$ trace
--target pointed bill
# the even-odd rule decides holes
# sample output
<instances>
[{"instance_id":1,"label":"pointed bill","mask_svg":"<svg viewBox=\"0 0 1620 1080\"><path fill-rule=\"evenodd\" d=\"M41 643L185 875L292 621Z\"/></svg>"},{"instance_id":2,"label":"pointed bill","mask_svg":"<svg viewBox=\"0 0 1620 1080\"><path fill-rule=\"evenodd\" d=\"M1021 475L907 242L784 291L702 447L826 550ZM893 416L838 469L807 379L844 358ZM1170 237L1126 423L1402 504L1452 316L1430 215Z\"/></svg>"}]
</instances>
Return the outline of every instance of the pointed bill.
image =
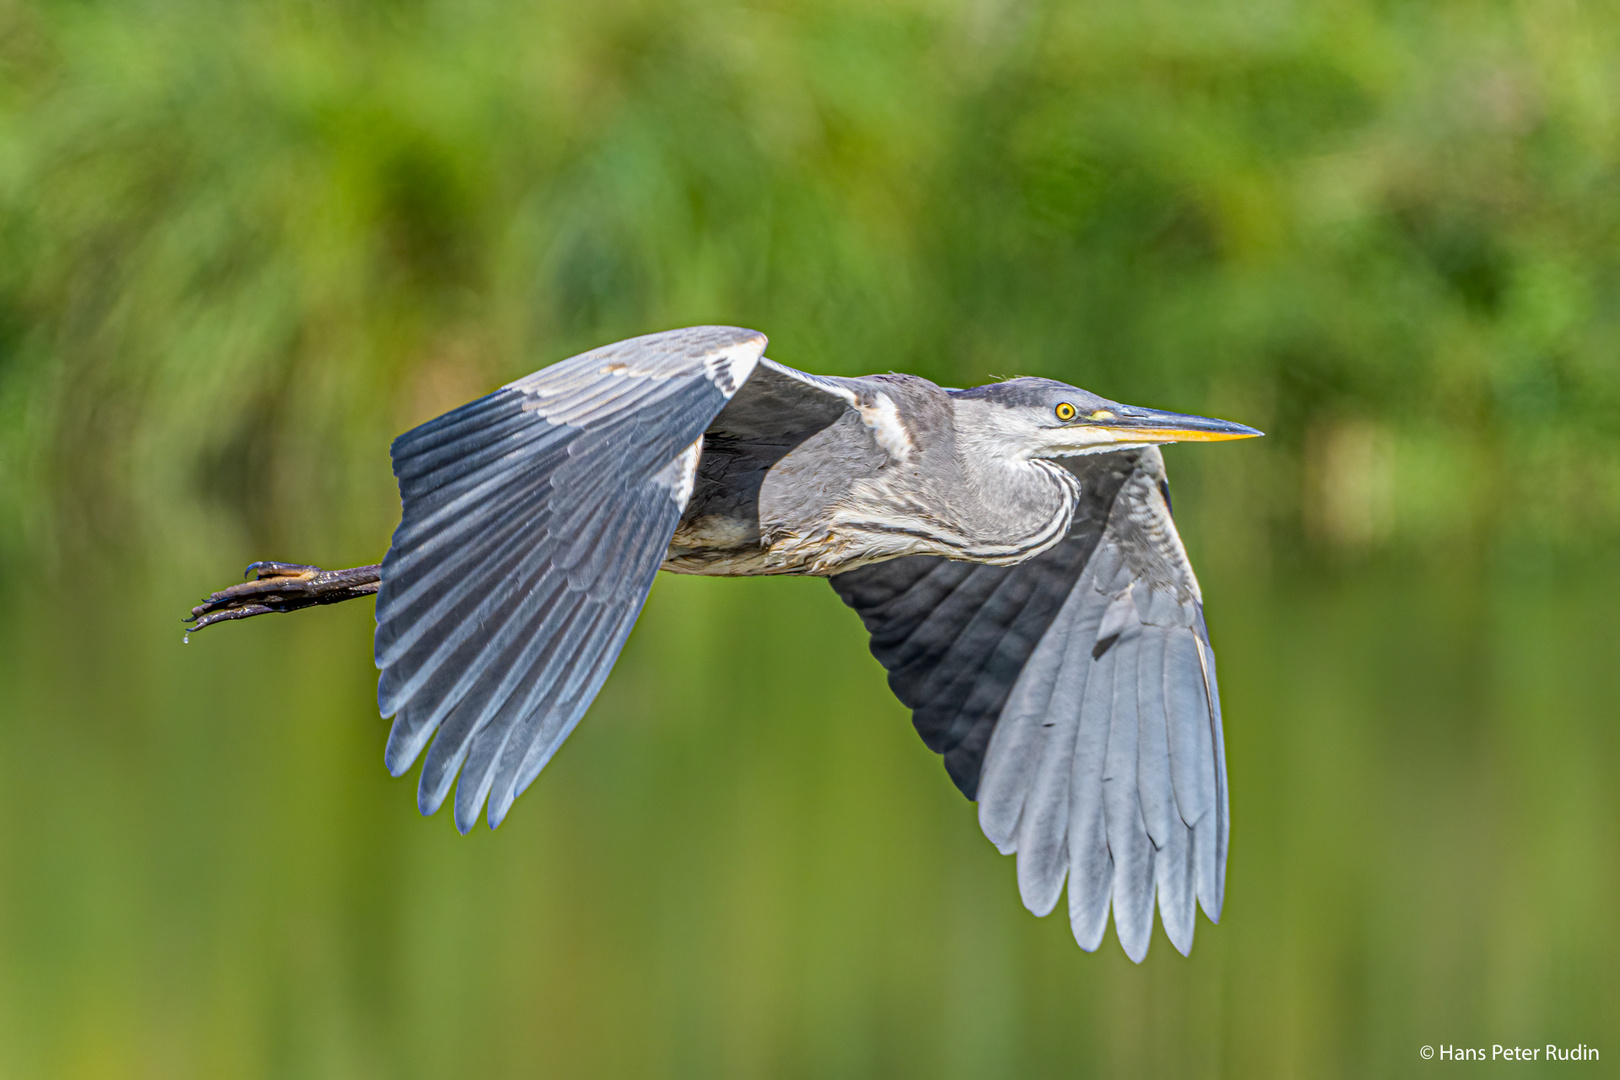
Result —
<instances>
[{"instance_id":1,"label":"pointed bill","mask_svg":"<svg viewBox=\"0 0 1620 1080\"><path fill-rule=\"evenodd\" d=\"M1120 443L1211 442L1261 437L1263 432L1243 424L1212 418L1122 405L1116 407L1099 409L1078 421L1087 427L1109 433Z\"/></svg>"}]
</instances>

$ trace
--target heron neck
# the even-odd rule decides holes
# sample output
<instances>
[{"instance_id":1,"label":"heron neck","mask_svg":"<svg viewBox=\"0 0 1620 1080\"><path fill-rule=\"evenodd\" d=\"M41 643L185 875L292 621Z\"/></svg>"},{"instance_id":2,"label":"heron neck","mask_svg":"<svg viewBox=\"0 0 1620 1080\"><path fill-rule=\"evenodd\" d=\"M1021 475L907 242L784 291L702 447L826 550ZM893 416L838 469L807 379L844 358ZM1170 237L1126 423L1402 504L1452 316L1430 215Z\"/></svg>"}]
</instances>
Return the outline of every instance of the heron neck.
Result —
<instances>
[{"instance_id":1,"label":"heron neck","mask_svg":"<svg viewBox=\"0 0 1620 1080\"><path fill-rule=\"evenodd\" d=\"M1019 562L1049 548L1065 534L1079 500L1079 483L1069 471L1047 460L1010 460L962 453L963 495L955 516L970 553L983 561Z\"/></svg>"}]
</instances>

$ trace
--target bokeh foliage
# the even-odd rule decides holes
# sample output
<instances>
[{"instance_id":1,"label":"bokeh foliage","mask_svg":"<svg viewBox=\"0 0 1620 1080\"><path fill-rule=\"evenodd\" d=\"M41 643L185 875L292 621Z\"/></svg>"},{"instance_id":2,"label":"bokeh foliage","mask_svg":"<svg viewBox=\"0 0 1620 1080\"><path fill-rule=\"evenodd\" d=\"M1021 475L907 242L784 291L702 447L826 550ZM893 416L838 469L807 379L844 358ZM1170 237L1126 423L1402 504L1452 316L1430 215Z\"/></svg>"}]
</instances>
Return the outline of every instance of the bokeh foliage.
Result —
<instances>
[{"instance_id":1,"label":"bokeh foliage","mask_svg":"<svg viewBox=\"0 0 1620 1080\"><path fill-rule=\"evenodd\" d=\"M827 371L916 370L957 384L1026 371L1066 376L1121 400L1232 412L1270 429L1263 516L1294 523L1361 461L1390 531L1443 540L1535 513L1534 532L1578 533L1619 520L1620 200L1616 200L1620 29L1612 3L1143 3L413 3L14 4L5 11L0 335L8 488L55 482L146 505L161 518L201 492L232 502L247 471L283 499L375 491L375 448L407 424L579 348L651 328L715 320L765 327L780 359Z\"/></svg>"},{"instance_id":2,"label":"bokeh foliage","mask_svg":"<svg viewBox=\"0 0 1620 1080\"><path fill-rule=\"evenodd\" d=\"M1397 1075L1417 1068L1420 1042L1587 1041L1614 1034L1617 857L1611 613L1620 567L1620 8L1611 0L1142 0L1138 2L335 0L328 2L0 0L0 779L0 1073L34 1076L840 1075ZM398 431L557 358L627 335L705 321L762 328L777 360L829 374L906 369L955 385L1044 373L1128 402L1226 416L1270 431L1263 443L1170 452L1183 525L1204 576L1228 699L1236 831L1228 916L1183 963L1160 938L1140 971L1108 944L1090 959L1019 910L1011 876L888 698L848 616L818 583L665 582L593 717L496 836L463 841L412 815L407 785L380 776L364 613L325 613L219 632L177 654L172 616L250 557L374 561L397 514L385 447Z\"/></svg>"}]
</instances>

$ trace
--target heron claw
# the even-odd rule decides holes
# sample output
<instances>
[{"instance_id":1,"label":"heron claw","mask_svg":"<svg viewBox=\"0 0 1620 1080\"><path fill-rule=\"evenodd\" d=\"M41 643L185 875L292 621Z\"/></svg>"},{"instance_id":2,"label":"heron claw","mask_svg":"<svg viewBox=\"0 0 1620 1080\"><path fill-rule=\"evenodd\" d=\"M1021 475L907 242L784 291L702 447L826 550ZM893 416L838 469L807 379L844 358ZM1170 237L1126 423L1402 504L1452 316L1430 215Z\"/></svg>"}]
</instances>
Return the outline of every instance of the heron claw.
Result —
<instances>
[{"instance_id":1,"label":"heron claw","mask_svg":"<svg viewBox=\"0 0 1620 1080\"><path fill-rule=\"evenodd\" d=\"M243 576L256 575L258 579L273 577L293 577L307 579L324 572L319 567L305 564L295 564L276 561L257 561L247 566Z\"/></svg>"},{"instance_id":2,"label":"heron claw","mask_svg":"<svg viewBox=\"0 0 1620 1080\"><path fill-rule=\"evenodd\" d=\"M257 575L254 579L215 592L195 607L183 621L190 624L188 630L199 630L219 622L232 621L268 613L292 611L311 606L334 603L373 594L380 588L380 565L329 571L310 565L261 560L249 565L245 573Z\"/></svg>"}]
</instances>

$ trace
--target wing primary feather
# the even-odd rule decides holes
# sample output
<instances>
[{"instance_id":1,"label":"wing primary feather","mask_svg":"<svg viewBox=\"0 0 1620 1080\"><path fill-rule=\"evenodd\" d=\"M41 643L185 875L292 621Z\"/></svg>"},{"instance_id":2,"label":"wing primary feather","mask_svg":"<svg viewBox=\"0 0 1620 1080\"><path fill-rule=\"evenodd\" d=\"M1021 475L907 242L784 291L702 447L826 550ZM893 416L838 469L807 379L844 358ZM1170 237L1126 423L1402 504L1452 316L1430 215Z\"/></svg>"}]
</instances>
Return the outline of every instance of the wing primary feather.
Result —
<instances>
[{"instance_id":1,"label":"wing primary feather","mask_svg":"<svg viewBox=\"0 0 1620 1080\"><path fill-rule=\"evenodd\" d=\"M472 702L464 700L444 720L423 764L420 783L422 792L436 792L432 813L440 805L465 756L471 739L525 686L531 686L545 676L547 652L554 651L559 637L567 632L580 615L578 595L558 588L547 600L543 617L530 630L519 658L504 671L501 679Z\"/></svg>"},{"instance_id":2,"label":"wing primary feather","mask_svg":"<svg viewBox=\"0 0 1620 1080\"><path fill-rule=\"evenodd\" d=\"M1005 655L1030 656L1030 644L1021 638L1019 617L1032 599L1034 579L1006 573L993 579L995 584L937 660L940 670L948 674L944 680L934 680L933 692L928 695L929 704L943 702L950 711L941 730L936 730L932 748L947 755L973 734L978 717L992 706L1006 680L985 677L1006 662ZM1010 665L1015 674L1018 666Z\"/></svg>"},{"instance_id":3,"label":"wing primary feather","mask_svg":"<svg viewBox=\"0 0 1620 1080\"><path fill-rule=\"evenodd\" d=\"M439 489L439 493L451 496L441 501L427 498L410 502L407 517L396 532L395 545L399 548L392 561L398 573L439 548L454 543L469 532L484 528L498 507L521 513L526 507L521 501L523 494L539 489L546 476L566 460L569 442L547 446L546 452L529 455L512 454L497 463L471 483L453 490Z\"/></svg>"},{"instance_id":4,"label":"wing primary feather","mask_svg":"<svg viewBox=\"0 0 1620 1080\"><path fill-rule=\"evenodd\" d=\"M1076 622L1083 621L1084 594L1077 588L1070 595L1060 613L1036 647L1010 693L992 736L978 792L980 827L1004 855L1015 852L1025 803L1038 775L1040 761L1052 729L1043 722L1053 710L1059 684L1068 670L1067 657Z\"/></svg>"},{"instance_id":5,"label":"wing primary feather","mask_svg":"<svg viewBox=\"0 0 1620 1080\"><path fill-rule=\"evenodd\" d=\"M417 454L395 448L395 467L407 494L424 514L436 511L446 503L505 471L511 461L519 459L530 461L551 455L580 433L577 428L540 422L514 409L513 415L502 418L493 429L436 448L428 454Z\"/></svg>"},{"instance_id":6,"label":"wing primary feather","mask_svg":"<svg viewBox=\"0 0 1620 1080\"><path fill-rule=\"evenodd\" d=\"M677 509L657 492L649 490L641 497L642 512L630 514L629 538L609 546L629 559L624 576L614 580L623 596L613 603L583 607L584 595L595 579L580 587L570 576L568 626L527 627L528 649L508 667L508 675L470 729L475 745L463 767L457 791L456 826L467 832L497 781L501 754L520 761L533 739L549 744L554 748L568 732L556 733L552 728L570 728L589 701L568 701L574 715L556 715L559 696L567 698L579 689L581 671L601 671L603 679L639 609L659 560L634 557L657 527L672 527ZM497 797L498 809L493 813L492 824L499 822L511 801L503 790ZM528 674L521 689L515 686L517 673ZM514 729L527 728L514 744ZM522 689L522 700L507 701ZM620 618L616 607L629 607Z\"/></svg>"},{"instance_id":7,"label":"wing primary feather","mask_svg":"<svg viewBox=\"0 0 1620 1080\"><path fill-rule=\"evenodd\" d=\"M1215 756L1212 743L1213 728L1196 631L1178 628L1169 633L1166 641L1163 676L1165 705L1169 728L1169 750L1176 803L1181 817L1189 827L1194 827L1211 814L1215 801Z\"/></svg>"},{"instance_id":8,"label":"wing primary feather","mask_svg":"<svg viewBox=\"0 0 1620 1080\"><path fill-rule=\"evenodd\" d=\"M971 564L929 557L911 557L895 561L896 567L915 564L927 567L904 588L894 593L881 603L874 603L862 597L861 593L876 593L875 589L861 589L858 585L849 587L851 591L847 601L875 625L906 628L899 641L911 632L910 621L932 614L942 602L973 575L977 567ZM927 593L919 592L927 586Z\"/></svg>"},{"instance_id":9,"label":"wing primary feather","mask_svg":"<svg viewBox=\"0 0 1620 1080\"><path fill-rule=\"evenodd\" d=\"M1140 633L1135 674L1139 728L1136 769L1136 781L1143 819L1155 848L1164 848L1172 831L1185 828L1177 809L1171 779L1163 677L1166 631L1160 626L1145 626Z\"/></svg>"},{"instance_id":10,"label":"wing primary feather","mask_svg":"<svg viewBox=\"0 0 1620 1080\"><path fill-rule=\"evenodd\" d=\"M1218 922L1224 899L1224 882L1229 831L1229 813L1221 713L1213 650L1209 645L1207 634L1200 625L1195 639L1204 676L1214 759L1215 795L1214 809L1213 866L1207 875L1201 874L1197 888L1201 905L1212 922Z\"/></svg>"},{"instance_id":11,"label":"wing primary feather","mask_svg":"<svg viewBox=\"0 0 1620 1080\"><path fill-rule=\"evenodd\" d=\"M1071 929L1079 946L1090 953L1100 947L1107 925L1115 866L1109 847L1103 800L1103 779L1111 725L1114 666L1094 662L1091 645L1109 600L1087 582L1085 590L1091 615L1070 638L1065 665L1074 690L1065 685L1077 714L1078 731L1075 746L1069 834L1069 861L1068 904Z\"/></svg>"},{"instance_id":12,"label":"wing primary feather","mask_svg":"<svg viewBox=\"0 0 1620 1080\"><path fill-rule=\"evenodd\" d=\"M543 503L542 510L530 516L528 522L515 522L519 527L505 529L499 534L502 538L480 562L467 566L467 552L461 551L455 562L462 570L458 582L441 597L435 608L418 617L410 628L402 632L380 634L378 639L386 645L379 653L379 665L388 666L423 633L441 626L443 611L472 589L488 584L487 563L525 544L532 546L539 520L545 512ZM587 498L587 505L594 505L597 491L625 481L623 468L597 469L593 484L572 486L570 498ZM550 535L577 536L584 523L576 519L551 523L546 530ZM586 537L595 542L608 523L609 515L597 514L588 519ZM397 601L383 604L385 622L389 611L401 609L406 600L415 598L409 589ZM424 581L411 583L417 593L432 585L432 572L422 575ZM500 596L491 593L474 617L481 617ZM409 683L395 691L394 701L408 697L410 689ZM547 483L545 477L528 481L529 489ZM568 560L552 555L552 562L568 566ZM391 567L385 565L385 581ZM475 542L474 551L484 546ZM448 567L452 560L443 560Z\"/></svg>"},{"instance_id":13,"label":"wing primary feather","mask_svg":"<svg viewBox=\"0 0 1620 1080\"><path fill-rule=\"evenodd\" d=\"M464 719L472 731L482 726L505 701L545 641L534 629L546 626L557 606L566 600L560 577L548 571L527 586L518 602L503 610L497 619L479 626L490 633L482 642L469 632L460 636L475 651L461 663L437 668L454 681L447 687L436 688L433 681L422 685L413 697L401 705L384 761L396 777L408 769L427 741L454 708L465 703ZM500 672L498 680L490 672Z\"/></svg>"},{"instance_id":14,"label":"wing primary feather","mask_svg":"<svg viewBox=\"0 0 1620 1080\"><path fill-rule=\"evenodd\" d=\"M514 735L520 732L526 717L538 718L541 738L551 724L559 720L554 709L559 684L565 681L571 668L588 664L601 650L602 640L615 621L605 607L597 606L592 609L580 608L580 624L562 649L556 650L538 670L525 698L480 737L495 743L499 729L498 743L489 757L479 760L475 752L463 768L463 776L457 785L456 826L464 834L472 830L495 781L501 753L521 758L524 747L511 745ZM473 772L475 760L482 767Z\"/></svg>"},{"instance_id":15,"label":"wing primary feather","mask_svg":"<svg viewBox=\"0 0 1620 1080\"><path fill-rule=\"evenodd\" d=\"M571 731L604 682L638 616L659 560L644 553L639 565L630 561L616 603L598 605L596 622L571 640L570 646L547 661L545 682L536 682L507 725L524 729L505 753L510 762L492 775L493 787L486 786L483 793L490 796L490 825L496 827L517 795L534 778ZM532 772L518 766L519 761L533 764ZM466 820L470 823L478 808L473 805ZM667 513L674 517L673 503Z\"/></svg>"},{"instance_id":16,"label":"wing primary feather","mask_svg":"<svg viewBox=\"0 0 1620 1080\"><path fill-rule=\"evenodd\" d=\"M395 532L394 543L384 564L385 613L410 607L422 593L434 589L446 574L455 573L476 579L480 566L476 559L499 550L515 537L532 542L540 532L538 523L552 516L548 478L557 462L549 460L537 463L529 462L484 493L484 502L462 514L452 527L442 527L416 518L413 512Z\"/></svg>"},{"instance_id":17,"label":"wing primary feather","mask_svg":"<svg viewBox=\"0 0 1620 1080\"><path fill-rule=\"evenodd\" d=\"M528 683L527 676L538 676L577 620L584 598L579 591L571 588L559 571L543 565L540 580L525 589L511 589L522 598L506 607L491 632L490 621L479 618L476 625L489 632L478 655L461 674L457 692L464 692L467 685L482 684L486 701L475 722L479 728L498 712L520 684ZM521 648L515 656L507 656L505 650L514 644ZM492 670L503 672L498 682L486 674ZM492 590L490 599L503 599L501 590Z\"/></svg>"},{"instance_id":18,"label":"wing primary feather","mask_svg":"<svg viewBox=\"0 0 1620 1080\"><path fill-rule=\"evenodd\" d=\"M414 698L450 657L475 635L501 631L543 585L558 586L563 574L551 570L532 550L533 541L524 544L522 536L510 536L480 557L472 553L467 561L477 568L478 577L449 577L441 595L418 595L426 606L420 610L389 603L380 603L378 666L384 670L380 686L380 704L386 716ZM513 597L523 598L514 607ZM384 583L389 571L385 562Z\"/></svg>"},{"instance_id":19,"label":"wing primary feather","mask_svg":"<svg viewBox=\"0 0 1620 1080\"><path fill-rule=\"evenodd\" d=\"M1122 632L1117 646L1096 663L1112 669L1112 703L1107 751L1102 786L1106 833L1114 863L1113 910L1116 933L1127 956L1137 963L1145 957L1151 935L1153 919L1153 847L1144 823L1137 788L1139 725L1136 695L1136 669L1141 633L1139 628ZM1136 614L1128 592L1113 603L1130 605L1131 619Z\"/></svg>"},{"instance_id":20,"label":"wing primary feather","mask_svg":"<svg viewBox=\"0 0 1620 1080\"><path fill-rule=\"evenodd\" d=\"M489 724L474 736L457 780L454 810L454 824L460 834L467 835L476 822L486 797L494 780L496 768L516 729L514 724Z\"/></svg>"},{"instance_id":21,"label":"wing primary feather","mask_svg":"<svg viewBox=\"0 0 1620 1080\"><path fill-rule=\"evenodd\" d=\"M548 708L549 732L535 728L522 753L514 752L507 754L490 799L488 818L490 827L498 827L518 795L532 783L572 732L607 678L632 628L640 609L625 612L592 663L576 665L576 670L587 674L554 705Z\"/></svg>"},{"instance_id":22,"label":"wing primary feather","mask_svg":"<svg viewBox=\"0 0 1620 1080\"><path fill-rule=\"evenodd\" d=\"M974 691L983 685L985 670L995 666L1017 615L988 615L996 606L1017 612L1027 600L1027 592L1012 575L999 577L972 617L957 623L957 630L927 662L928 671L922 686L916 685L908 667L897 667L889 673L889 683L899 697L914 709L914 723L934 752L946 754L946 767L951 766L951 753L974 733L975 725L992 701L983 701ZM983 689L984 698L1005 695L1000 686ZM937 675L955 669L957 674L942 678Z\"/></svg>"},{"instance_id":23,"label":"wing primary feather","mask_svg":"<svg viewBox=\"0 0 1620 1080\"><path fill-rule=\"evenodd\" d=\"M938 599L925 622L909 631L906 636L895 642L881 641L876 643L893 647L891 679L921 661L946 654L961 635L983 602L980 596L962 596L962 586L971 579L965 576L952 584ZM966 609L964 619L957 609Z\"/></svg>"},{"instance_id":24,"label":"wing primary feather","mask_svg":"<svg viewBox=\"0 0 1620 1080\"><path fill-rule=\"evenodd\" d=\"M436 812L447 796L461 764L470 748L470 741L464 738L445 742L447 746L453 746L454 750L446 753L443 765L430 776L425 766L418 785L418 806L421 813L430 815ZM458 721L457 710L453 709L441 727L433 748L437 748L446 728Z\"/></svg>"},{"instance_id":25,"label":"wing primary feather","mask_svg":"<svg viewBox=\"0 0 1620 1080\"><path fill-rule=\"evenodd\" d=\"M488 755L505 746L513 728L529 708L527 702L543 687L561 658L566 657L571 639L564 637L580 620L590 621L594 614L574 591L557 588L544 607L526 616L518 628L523 637L513 635L511 645L518 648L516 657L495 656L489 666L505 672L498 684L487 678L479 680L469 697L469 707L479 709L465 736L484 746L482 755L476 744L466 763L458 786L457 822L463 833L470 829L492 779L496 758ZM477 802L469 802L472 788L482 786ZM476 779L480 769L489 771L485 779ZM535 628L535 615L541 615L539 629Z\"/></svg>"},{"instance_id":26,"label":"wing primary feather","mask_svg":"<svg viewBox=\"0 0 1620 1080\"><path fill-rule=\"evenodd\" d=\"M551 509L537 498L526 507L508 506L484 518L485 527L465 544L453 546L438 543L432 553L438 561L426 566L401 568L392 558L383 564L383 589L378 604L377 666L387 669L412 650L426 633L439 630L448 615L470 597L476 601L474 611L464 614L468 617L483 617L506 595L489 589L491 581L506 581L515 568L525 563L535 565L537 540L544 542ZM384 715L393 711L384 704Z\"/></svg>"},{"instance_id":27,"label":"wing primary feather","mask_svg":"<svg viewBox=\"0 0 1620 1080\"><path fill-rule=\"evenodd\" d=\"M420 461L430 468L436 468L445 461L453 460L469 443L477 447L512 430L503 426L507 421L524 421L520 399L509 391L497 390L492 393L435 418L397 437L391 444L391 456L396 463ZM406 479L412 478L416 473L407 467ZM452 448L451 453L443 453L446 447Z\"/></svg>"},{"instance_id":28,"label":"wing primary feather","mask_svg":"<svg viewBox=\"0 0 1620 1080\"><path fill-rule=\"evenodd\" d=\"M1166 841L1154 854L1154 871L1160 916L1166 935L1177 950L1184 956L1189 955L1194 939L1196 907L1193 856L1190 830L1177 819Z\"/></svg>"},{"instance_id":29,"label":"wing primary feather","mask_svg":"<svg viewBox=\"0 0 1620 1080\"><path fill-rule=\"evenodd\" d=\"M526 530L513 530L488 547L479 544L465 553L466 575L453 573L454 558L445 558L443 568L435 568L433 583L449 582L437 596L420 590L411 600L429 602L423 610L413 611L417 603L405 604L389 598L380 603L377 665L384 670L382 708L386 716L410 699L465 637L479 631L518 587L523 586L535 571L534 538L522 535ZM405 666L399 662L418 652L419 646L430 650ZM409 677L401 680L395 666L411 668ZM536 533L544 535L539 514L533 521ZM384 563L383 575L386 588L390 568ZM423 641L431 632L438 640Z\"/></svg>"},{"instance_id":30,"label":"wing primary feather","mask_svg":"<svg viewBox=\"0 0 1620 1080\"><path fill-rule=\"evenodd\" d=\"M492 700L466 732L456 732L455 737L464 740L475 738L486 726L509 730L518 719L532 712L577 653L579 644L589 642L594 627L601 617L600 608L582 603L579 594L571 591L551 614L559 617L553 625L535 634L533 640L539 644L538 654L531 651L524 658L524 666L512 668L516 678L509 676L497 693L498 700ZM458 826L465 832L476 818L483 799L472 802L473 791L469 791L464 809L458 808ZM424 779L436 762L432 752L441 749L437 741L424 768ZM451 734L447 731L440 735L441 741Z\"/></svg>"},{"instance_id":31,"label":"wing primary feather","mask_svg":"<svg viewBox=\"0 0 1620 1080\"><path fill-rule=\"evenodd\" d=\"M1067 830L1070 805L1070 787L1073 751L1078 725L1070 722L1057 724L1046 730L1046 739L1020 818L1017 846L1017 878L1023 903L1032 913L1042 917L1052 910L1061 894L1068 866Z\"/></svg>"},{"instance_id":32,"label":"wing primary feather","mask_svg":"<svg viewBox=\"0 0 1620 1080\"><path fill-rule=\"evenodd\" d=\"M1186 656L1178 650L1177 643L1191 640L1191 633L1180 625L1162 628L1162 649L1157 673L1144 665L1143 684L1157 683L1169 772L1167 780L1171 787L1176 812L1168 818L1168 835L1154 861L1161 921L1172 944L1184 956L1189 954L1194 938L1200 853L1195 821L1187 821L1187 811L1181 808L1183 784L1174 783L1180 761L1189 755L1184 745L1187 726L1199 727L1197 715L1188 720L1187 702L1175 700L1170 689L1178 684L1175 677ZM1211 759L1205 756L1204 769L1211 768ZM1182 764L1180 771L1186 773L1189 769Z\"/></svg>"},{"instance_id":33,"label":"wing primary feather","mask_svg":"<svg viewBox=\"0 0 1620 1080\"><path fill-rule=\"evenodd\" d=\"M540 648L538 639L518 640L515 633L501 633L488 642L478 642L469 636L468 642L476 648L476 654L463 663L440 669L455 680L450 686L436 690L431 682L422 687L418 696L401 705L396 715L385 755L385 763L393 775L398 776L408 770L427 742L456 707L465 706L464 716L472 730L486 722L491 699L497 709L511 692L511 682L521 673L501 663L515 646L520 655L510 663L522 663L522 653ZM520 629L532 620L533 612L512 611L506 625ZM554 587L538 597L537 603L550 604L557 602L559 590ZM504 671L502 678L497 682L487 677L490 670Z\"/></svg>"}]
</instances>

